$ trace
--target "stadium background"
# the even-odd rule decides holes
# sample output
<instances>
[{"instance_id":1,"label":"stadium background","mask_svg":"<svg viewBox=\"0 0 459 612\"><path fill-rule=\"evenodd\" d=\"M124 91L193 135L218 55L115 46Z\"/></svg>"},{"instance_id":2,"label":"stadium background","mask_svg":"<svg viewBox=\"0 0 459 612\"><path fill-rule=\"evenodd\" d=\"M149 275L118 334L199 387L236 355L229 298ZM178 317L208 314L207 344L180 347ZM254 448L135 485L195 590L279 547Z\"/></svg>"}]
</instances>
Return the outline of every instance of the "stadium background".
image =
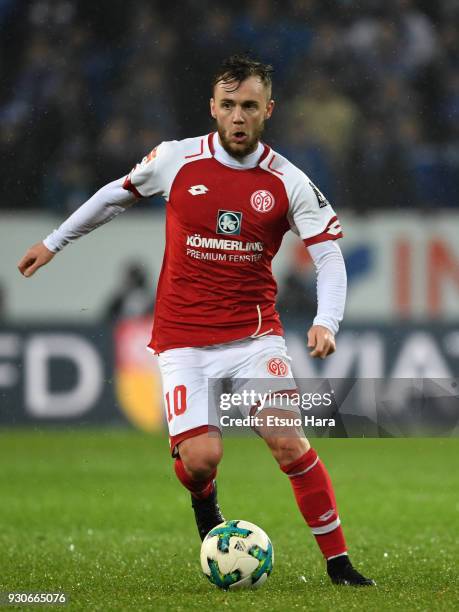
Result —
<instances>
[{"instance_id":1,"label":"stadium background","mask_svg":"<svg viewBox=\"0 0 459 612\"><path fill-rule=\"evenodd\" d=\"M27 247L46 235L104 183L123 175L159 142L208 132L213 127L208 117L209 80L220 59L234 51L251 53L274 65L275 112L264 139L307 172L338 210L346 236L341 243L349 274L349 298L337 354L322 364L310 363L302 340L314 312L314 274L300 242L287 235L275 265L279 286L279 307L297 372L302 377L445 379L457 377L459 361L459 6L454 0L332 1L307 0L269 1L95 2L64 0L0 1L0 185L0 425L3 498L8 500L3 520L12 567L24 568L28 558L14 552L23 538L19 507L34 524L37 508L22 499L22 487L45 486L38 498L43 509L55 508L49 533L67 533L68 525L56 510L63 483L78 482L75 467L79 460L100 476L108 456L118 470L136 470L139 446L143 463L156 460L165 495L189 521L188 511L169 469L164 431L158 368L144 348L150 329L154 289L162 258L164 205L157 197L146 201L61 253L50 265L28 281L20 277L15 265ZM453 456L432 442L422 468L431 490L441 489ZM344 447L357 470L377 452L383 466L381 447L331 446L328 451L337 461ZM39 572L20 569L10 576L34 586L57 584ZM457 404L453 404L440 435L457 432ZM45 462L56 465L61 454L70 458L62 473L46 472ZM106 476L129 498L128 485L109 469ZM404 463L413 451L391 449L390 454ZM458 500L442 498L454 513L443 518L453 521ZM119 445L126 449L126 463L116 463ZM113 425L133 425L132 431L113 433ZM81 598L89 607L94 601L94 589ZM227 452L235 461L243 441ZM72 501L82 510L81 489ZM131 545L126 527L115 526ZM366 471L368 481L379 482L374 472ZM410 491L406 482L392 494ZM449 548L443 543L446 569ZM95 474L93 494L100 493ZM451 491L458 484L450 473ZM31 549L40 558L38 542ZM255 503L251 517L259 520Z\"/></svg>"}]
</instances>

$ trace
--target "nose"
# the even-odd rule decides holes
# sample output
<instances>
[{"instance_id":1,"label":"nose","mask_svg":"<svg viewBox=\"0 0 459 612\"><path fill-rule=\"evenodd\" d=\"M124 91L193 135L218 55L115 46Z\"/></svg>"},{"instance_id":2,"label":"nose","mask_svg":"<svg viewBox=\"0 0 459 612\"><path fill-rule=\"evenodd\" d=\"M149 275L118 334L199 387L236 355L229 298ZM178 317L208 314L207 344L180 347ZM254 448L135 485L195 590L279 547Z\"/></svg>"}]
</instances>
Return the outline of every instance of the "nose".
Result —
<instances>
[{"instance_id":1,"label":"nose","mask_svg":"<svg viewBox=\"0 0 459 612\"><path fill-rule=\"evenodd\" d=\"M232 121L235 124L239 124L244 123L244 118L243 116L241 107L237 106L236 105L233 112Z\"/></svg>"}]
</instances>

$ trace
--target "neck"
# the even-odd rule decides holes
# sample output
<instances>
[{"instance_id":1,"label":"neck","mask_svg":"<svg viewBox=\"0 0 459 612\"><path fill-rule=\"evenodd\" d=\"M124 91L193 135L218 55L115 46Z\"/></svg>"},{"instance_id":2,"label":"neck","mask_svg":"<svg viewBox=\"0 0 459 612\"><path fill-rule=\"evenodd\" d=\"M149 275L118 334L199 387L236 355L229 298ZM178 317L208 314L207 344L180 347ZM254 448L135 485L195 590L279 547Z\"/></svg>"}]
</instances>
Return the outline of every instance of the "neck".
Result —
<instances>
[{"instance_id":1,"label":"neck","mask_svg":"<svg viewBox=\"0 0 459 612\"><path fill-rule=\"evenodd\" d=\"M259 141L254 151L241 158L234 157L225 150L221 143L217 131L213 136L213 143L215 151L215 158L221 163L232 168L239 169L247 169L256 167L260 158L263 153L264 147Z\"/></svg>"}]
</instances>

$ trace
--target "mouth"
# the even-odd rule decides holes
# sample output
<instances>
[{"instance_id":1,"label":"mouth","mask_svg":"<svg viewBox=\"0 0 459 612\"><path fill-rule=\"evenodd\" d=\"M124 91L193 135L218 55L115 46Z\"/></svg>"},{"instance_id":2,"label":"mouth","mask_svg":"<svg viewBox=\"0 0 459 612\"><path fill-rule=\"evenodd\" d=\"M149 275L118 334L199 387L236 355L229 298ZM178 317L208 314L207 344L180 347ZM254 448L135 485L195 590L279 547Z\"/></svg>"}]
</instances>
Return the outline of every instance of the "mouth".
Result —
<instances>
[{"instance_id":1,"label":"mouth","mask_svg":"<svg viewBox=\"0 0 459 612\"><path fill-rule=\"evenodd\" d=\"M232 133L232 140L237 143L241 143L245 142L248 138L247 134L243 131L236 131Z\"/></svg>"}]
</instances>

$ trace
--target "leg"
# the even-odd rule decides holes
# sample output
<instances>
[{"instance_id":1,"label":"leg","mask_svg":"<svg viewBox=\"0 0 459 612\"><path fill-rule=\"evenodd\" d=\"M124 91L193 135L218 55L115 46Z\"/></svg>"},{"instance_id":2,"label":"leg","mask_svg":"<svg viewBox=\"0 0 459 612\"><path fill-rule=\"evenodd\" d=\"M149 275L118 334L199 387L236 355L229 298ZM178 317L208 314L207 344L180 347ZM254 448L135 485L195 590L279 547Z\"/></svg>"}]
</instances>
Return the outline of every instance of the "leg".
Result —
<instances>
[{"instance_id":1,"label":"leg","mask_svg":"<svg viewBox=\"0 0 459 612\"><path fill-rule=\"evenodd\" d=\"M169 431L169 437L175 472L182 485L189 490L199 532L202 539L212 527L224 521L217 503L215 480L217 467L222 457L222 444L220 432L215 422L216 416L208 405L207 379L216 376L212 369L211 355L206 350L186 348L166 351L158 356L163 383L164 405Z\"/></svg>"},{"instance_id":2,"label":"leg","mask_svg":"<svg viewBox=\"0 0 459 612\"><path fill-rule=\"evenodd\" d=\"M354 569L347 556L347 549L341 525L331 480L325 467L308 441L298 429L293 427L274 430L265 427L261 432L266 442L282 471L288 475L299 509L312 532L322 553L327 561L327 569L331 580L337 584L361 586L371 586L375 582L364 577ZM270 410L270 414L287 417L286 411Z\"/></svg>"},{"instance_id":3,"label":"leg","mask_svg":"<svg viewBox=\"0 0 459 612\"><path fill-rule=\"evenodd\" d=\"M260 429L261 433L282 471L287 474L290 480L298 506L316 539L321 550L326 559L340 555L346 554L346 546L340 523L336 502L330 478L325 468L314 450L304 436L302 430L291 425L282 427L264 427ZM286 419L293 419L296 414L280 409L268 409L265 416L271 415Z\"/></svg>"},{"instance_id":4,"label":"leg","mask_svg":"<svg viewBox=\"0 0 459 612\"><path fill-rule=\"evenodd\" d=\"M332 581L339 584L370 585L374 583L360 575L352 566L347 556L346 546L338 515L332 484L326 469L305 437L301 426L296 427L292 420L300 416L298 412L287 410L293 406L285 402L291 393L297 394L298 390L290 366L291 360L286 351L285 340L276 336L267 336L255 340L244 349L242 364L238 371L238 376L242 382L235 390L254 390L264 397L271 396L270 400L257 412L254 406L249 406L244 415L250 414L262 418L271 415L286 419L278 428L265 421L255 430L263 437L282 470L289 477L299 509L312 531L321 550L327 561L327 569ZM271 395L272 390L279 394L282 408Z\"/></svg>"},{"instance_id":5,"label":"leg","mask_svg":"<svg viewBox=\"0 0 459 612\"><path fill-rule=\"evenodd\" d=\"M221 437L219 434L210 435L206 433L183 440L178 446L179 457L175 461L175 469L177 476L184 486L197 498L203 498L208 496L212 488L212 483L216 475L217 467L223 455L223 449Z\"/></svg>"},{"instance_id":6,"label":"leg","mask_svg":"<svg viewBox=\"0 0 459 612\"><path fill-rule=\"evenodd\" d=\"M260 429L260 433L267 444L280 467L287 465L297 460L311 449L309 442L302 434L301 430L293 427L277 428L275 432L272 427L268 427ZM266 410L266 417L268 413L283 418L294 418L298 415L282 410Z\"/></svg>"},{"instance_id":7,"label":"leg","mask_svg":"<svg viewBox=\"0 0 459 612\"><path fill-rule=\"evenodd\" d=\"M302 514L316 539L318 545L326 559L345 554L347 550L342 531L335 498L331 481L327 471L308 441L293 426L290 431L285 427L284 431L272 432L265 440L283 472L289 477L298 506Z\"/></svg>"},{"instance_id":8,"label":"leg","mask_svg":"<svg viewBox=\"0 0 459 612\"><path fill-rule=\"evenodd\" d=\"M220 435L201 434L184 440L178 446L179 457L175 459L174 465L176 474L181 483L190 491L192 504L199 533L202 541L212 528L224 521L217 500L217 492L215 479L218 465L221 459L223 452L222 440Z\"/></svg>"}]
</instances>

